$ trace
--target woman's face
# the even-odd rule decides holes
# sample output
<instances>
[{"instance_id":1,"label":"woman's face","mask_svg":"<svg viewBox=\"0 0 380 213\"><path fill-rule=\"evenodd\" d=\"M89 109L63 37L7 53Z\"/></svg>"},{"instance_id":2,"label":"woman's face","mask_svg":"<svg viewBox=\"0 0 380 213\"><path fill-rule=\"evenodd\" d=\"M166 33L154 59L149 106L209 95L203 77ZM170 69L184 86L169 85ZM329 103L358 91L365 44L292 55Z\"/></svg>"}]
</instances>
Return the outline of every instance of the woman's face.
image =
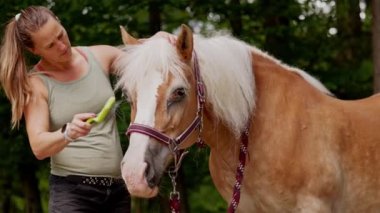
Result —
<instances>
[{"instance_id":1,"label":"woman's face","mask_svg":"<svg viewBox=\"0 0 380 213\"><path fill-rule=\"evenodd\" d=\"M45 60L49 62L64 62L70 60L72 54L70 41L64 28L57 20L51 17L37 32L31 33L31 37L34 44L34 47L31 52L41 57Z\"/></svg>"}]
</instances>

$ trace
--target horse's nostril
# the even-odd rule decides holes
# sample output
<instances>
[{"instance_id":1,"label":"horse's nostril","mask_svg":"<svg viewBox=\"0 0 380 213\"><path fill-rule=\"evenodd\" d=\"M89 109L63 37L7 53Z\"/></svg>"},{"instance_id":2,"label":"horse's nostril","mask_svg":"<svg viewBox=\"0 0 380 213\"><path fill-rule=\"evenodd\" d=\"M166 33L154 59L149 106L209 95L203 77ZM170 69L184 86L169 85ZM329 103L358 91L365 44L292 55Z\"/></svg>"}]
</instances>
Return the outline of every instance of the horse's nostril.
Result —
<instances>
[{"instance_id":1,"label":"horse's nostril","mask_svg":"<svg viewBox=\"0 0 380 213\"><path fill-rule=\"evenodd\" d=\"M154 179L149 179L151 180L147 180L149 181L147 182L149 187L152 188L154 188L156 185L153 180Z\"/></svg>"},{"instance_id":2,"label":"horse's nostril","mask_svg":"<svg viewBox=\"0 0 380 213\"><path fill-rule=\"evenodd\" d=\"M152 188L155 186L153 179L154 179L154 173L153 169L149 163L147 161L146 163L147 165L145 171L145 176L149 187Z\"/></svg>"},{"instance_id":3,"label":"horse's nostril","mask_svg":"<svg viewBox=\"0 0 380 213\"><path fill-rule=\"evenodd\" d=\"M146 163L145 176L146 177L148 177L150 168L150 164L148 162L144 162Z\"/></svg>"},{"instance_id":4,"label":"horse's nostril","mask_svg":"<svg viewBox=\"0 0 380 213\"><path fill-rule=\"evenodd\" d=\"M159 184L159 178L156 177L158 176L156 176L154 168L147 162L146 161L147 166L145 171L145 175L147 182L147 183L150 188L153 188Z\"/></svg>"}]
</instances>

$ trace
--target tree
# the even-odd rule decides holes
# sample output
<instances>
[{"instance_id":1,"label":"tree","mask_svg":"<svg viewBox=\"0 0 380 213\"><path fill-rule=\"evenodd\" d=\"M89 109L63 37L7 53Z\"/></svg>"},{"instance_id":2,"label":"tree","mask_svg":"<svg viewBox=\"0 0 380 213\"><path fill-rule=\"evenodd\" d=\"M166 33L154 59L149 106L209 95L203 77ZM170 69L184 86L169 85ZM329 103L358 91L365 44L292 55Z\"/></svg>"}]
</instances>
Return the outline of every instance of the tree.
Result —
<instances>
[{"instance_id":1,"label":"tree","mask_svg":"<svg viewBox=\"0 0 380 213\"><path fill-rule=\"evenodd\" d=\"M372 21L372 49L374 68L374 92L376 93L380 92L380 0L372 0L372 12L373 16Z\"/></svg>"},{"instance_id":2,"label":"tree","mask_svg":"<svg viewBox=\"0 0 380 213\"><path fill-rule=\"evenodd\" d=\"M161 10L162 12L161 6L163 2L162 2L159 0L150 0L149 3L149 18L150 28L150 32L152 35L157 32L161 30Z\"/></svg>"}]
</instances>

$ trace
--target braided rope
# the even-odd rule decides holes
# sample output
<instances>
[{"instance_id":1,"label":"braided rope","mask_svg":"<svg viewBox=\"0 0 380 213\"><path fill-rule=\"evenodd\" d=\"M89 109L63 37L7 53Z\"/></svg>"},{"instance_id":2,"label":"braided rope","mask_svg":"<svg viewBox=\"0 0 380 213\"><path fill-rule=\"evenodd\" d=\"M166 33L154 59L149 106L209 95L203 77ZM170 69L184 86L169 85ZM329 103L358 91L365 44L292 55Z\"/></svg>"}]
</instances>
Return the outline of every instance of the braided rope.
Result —
<instances>
[{"instance_id":1,"label":"braided rope","mask_svg":"<svg viewBox=\"0 0 380 213\"><path fill-rule=\"evenodd\" d=\"M170 197L169 201L170 209L171 213L180 213L180 198L179 193L175 193L177 194L172 194Z\"/></svg>"},{"instance_id":2,"label":"braided rope","mask_svg":"<svg viewBox=\"0 0 380 213\"><path fill-rule=\"evenodd\" d=\"M246 157L248 153L247 149L248 145L248 127L245 132L242 135L240 146L239 155L239 164L237 168L236 175L236 179L233 191L232 199L229 206L228 211L228 213L235 213L236 210L238 206L240 199L240 191L243 179L244 174L244 170L246 161Z\"/></svg>"}]
</instances>

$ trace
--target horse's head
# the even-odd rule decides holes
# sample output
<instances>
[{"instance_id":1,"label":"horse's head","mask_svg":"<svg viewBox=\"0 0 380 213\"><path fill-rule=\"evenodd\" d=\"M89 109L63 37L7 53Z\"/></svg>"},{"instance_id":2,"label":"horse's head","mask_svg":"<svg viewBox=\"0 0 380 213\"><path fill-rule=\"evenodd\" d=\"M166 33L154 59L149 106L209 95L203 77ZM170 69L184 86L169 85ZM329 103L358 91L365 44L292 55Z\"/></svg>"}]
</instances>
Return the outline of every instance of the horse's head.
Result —
<instances>
[{"instance_id":1,"label":"horse's head","mask_svg":"<svg viewBox=\"0 0 380 213\"><path fill-rule=\"evenodd\" d=\"M192 59L193 51L193 38L191 30L187 26L182 26L182 30L176 41L176 45L170 44L168 40L163 38L149 39L141 43L132 37L122 28L123 43L135 45L128 45L125 57L118 61L119 80L117 85L123 92L131 106L131 125L128 131L130 137L128 149L123 159L121 166L123 178L131 195L142 197L152 197L156 195L161 177L172 158L173 149L182 148L189 146L196 141L197 134L190 132L180 147L174 147L164 141L168 139L177 139L193 122L197 115L197 95L195 87L195 77L193 73ZM152 136L151 134L161 134L162 138Z\"/></svg>"}]
</instances>

